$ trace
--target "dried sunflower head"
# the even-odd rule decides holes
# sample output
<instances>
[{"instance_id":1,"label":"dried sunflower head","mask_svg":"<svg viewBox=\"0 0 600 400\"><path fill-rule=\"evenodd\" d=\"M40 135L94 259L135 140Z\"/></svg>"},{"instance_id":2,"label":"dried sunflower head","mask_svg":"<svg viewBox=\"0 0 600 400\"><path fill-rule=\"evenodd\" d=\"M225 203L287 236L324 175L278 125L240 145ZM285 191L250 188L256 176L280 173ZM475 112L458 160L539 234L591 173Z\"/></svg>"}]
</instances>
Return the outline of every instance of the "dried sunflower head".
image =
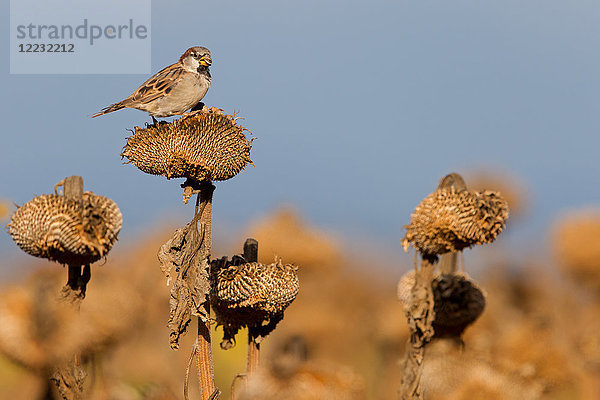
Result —
<instances>
[{"instance_id":1,"label":"dried sunflower head","mask_svg":"<svg viewBox=\"0 0 600 400\"><path fill-rule=\"evenodd\" d=\"M247 163L251 163L250 156L251 143L243 133L245 129L236 123L235 116L226 115L216 108L198 111L171 122L162 122L142 128L136 127L133 136L129 137L120 155L126 158L143 172L155 175L162 175L168 178L187 178L197 181L222 181L232 178L244 169Z\"/></svg>"},{"instance_id":2,"label":"dried sunflower head","mask_svg":"<svg viewBox=\"0 0 600 400\"><path fill-rule=\"evenodd\" d=\"M467 277L459 275L451 275L441 274L432 281L432 286L434 298L434 307L435 317L432 324L435 332L434 337L451 336L460 336L464 330L478 318L482 314L486 303L484 293L479 289L478 285Z\"/></svg>"},{"instance_id":3,"label":"dried sunflower head","mask_svg":"<svg viewBox=\"0 0 600 400\"><path fill-rule=\"evenodd\" d=\"M434 301L434 319L432 323L434 330L434 337L458 336L482 314L486 304L485 295L476 282L463 275L437 274L432 281L431 285ZM398 298L405 307L412 301L412 289L415 284L415 271L410 271L403 276L398 284Z\"/></svg>"},{"instance_id":4,"label":"dried sunflower head","mask_svg":"<svg viewBox=\"0 0 600 400\"><path fill-rule=\"evenodd\" d=\"M85 265L96 261L106 255L116 241L122 225L122 215L117 205L111 199L85 191L81 202L55 194L38 196L17 209L12 216L8 229L9 233L20 248L31 255L70 265Z\"/></svg>"},{"instance_id":5,"label":"dried sunflower head","mask_svg":"<svg viewBox=\"0 0 600 400\"><path fill-rule=\"evenodd\" d=\"M227 348L231 347L236 333L243 327L256 327L261 337L268 335L283 317L283 312L295 299L299 290L299 281L296 273L297 269L294 265L278 263L266 265L255 262L249 263L238 263L235 258L231 263L225 259L213 261L211 268L211 304L215 312L217 323L223 326L224 337L220 347Z\"/></svg>"},{"instance_id":6,"label":"dried sunflower head","mask_svg":"<svg viewBox=\"0 0 600 400\"><path fill-rule=\"evenodd\" d=\"M406 251L411 244L420 252L423 257L431 262L437 262L437 256L448 252L459 251L475 245L491 243L505 227L505 223L508 216L508 206L506 202L498 192L491 191L477 192L457 189L454 185L447 188L438 189L428 196L417 206L411 217L410 224L406 226L406 235L403 241L403 246Z\"/></svg>"}]
</instances>

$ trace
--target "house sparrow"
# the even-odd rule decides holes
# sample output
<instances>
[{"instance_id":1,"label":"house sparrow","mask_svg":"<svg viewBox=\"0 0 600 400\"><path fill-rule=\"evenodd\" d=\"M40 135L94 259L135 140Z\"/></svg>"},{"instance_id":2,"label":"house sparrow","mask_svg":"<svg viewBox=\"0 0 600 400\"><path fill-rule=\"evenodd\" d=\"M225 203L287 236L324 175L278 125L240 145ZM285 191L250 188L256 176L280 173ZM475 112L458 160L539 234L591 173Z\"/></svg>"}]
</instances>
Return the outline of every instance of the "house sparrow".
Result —
<instances>
[{"instance_id":1,"label":"house sparrow","mask_svg":"<svg viewBox=\"0 0 600 400\"><path fill-rule=\"evenodd\" d=\"M92 118L126 108L133 108L148 112L155 122L154 117L165 117L182 114L199 103L205 95L211 84L211 76L208 68L212 63L210 52L206 47L191 47L181 56L178 62L163 69L144 82L135 92L125 99L104 108L99 112L93 115Z\"/></svg>"}]
</instances>

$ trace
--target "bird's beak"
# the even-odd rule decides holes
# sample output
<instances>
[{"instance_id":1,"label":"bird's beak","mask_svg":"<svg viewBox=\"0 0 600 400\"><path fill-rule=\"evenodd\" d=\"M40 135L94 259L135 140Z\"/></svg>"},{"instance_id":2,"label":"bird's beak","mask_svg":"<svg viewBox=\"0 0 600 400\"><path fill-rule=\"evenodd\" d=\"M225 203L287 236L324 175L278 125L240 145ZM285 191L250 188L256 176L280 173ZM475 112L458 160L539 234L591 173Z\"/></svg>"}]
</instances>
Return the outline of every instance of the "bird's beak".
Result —
<instances>
[{"instance_id":1,"label":"bird's beak","mask_svg":"<svg viewBox=\"0 0 600 400\"><path fill-rule=\"evenodd\" d=\"M210 66L212 63L212 61L210 57L206 56L200 59L200 64L204 66Z\"/></svg>"}]
</instances>

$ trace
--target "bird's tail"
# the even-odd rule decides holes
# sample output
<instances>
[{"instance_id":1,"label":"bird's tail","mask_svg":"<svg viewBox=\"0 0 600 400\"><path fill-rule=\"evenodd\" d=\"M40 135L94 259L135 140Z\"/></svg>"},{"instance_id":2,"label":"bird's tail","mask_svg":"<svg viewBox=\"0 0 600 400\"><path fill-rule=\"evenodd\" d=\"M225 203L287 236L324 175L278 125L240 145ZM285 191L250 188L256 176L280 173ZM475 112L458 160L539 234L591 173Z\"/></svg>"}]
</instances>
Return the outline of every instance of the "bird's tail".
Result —
<instances>
[{"instance_id":1,"label":"bird's tail","mask_svg":"<svg viewBox=\"0 0 600 400\"><path fill-rule=\"evenodd\" d=\"M106 114L126 108L122 101L121 102L115 103L104 108L100 111L92 115L91 118L93 118Z\"/></svg>"}]
</instances>

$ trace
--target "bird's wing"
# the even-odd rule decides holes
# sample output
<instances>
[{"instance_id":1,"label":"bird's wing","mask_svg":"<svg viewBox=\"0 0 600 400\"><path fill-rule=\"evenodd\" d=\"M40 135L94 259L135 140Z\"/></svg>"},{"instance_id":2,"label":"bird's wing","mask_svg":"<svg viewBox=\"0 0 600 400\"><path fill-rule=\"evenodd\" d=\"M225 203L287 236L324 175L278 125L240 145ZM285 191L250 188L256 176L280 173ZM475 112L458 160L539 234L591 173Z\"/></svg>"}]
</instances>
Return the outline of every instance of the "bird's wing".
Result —
<instances>
[{"instance_id":1,"label":"bird's wing","mask_svg":"<svg viewBox=\"0 0 600 400\"><path fill-rule=\"evenodd\" d=\"M177 83L179 82L186 71L177 63L165 68L154 75L145 82L132 94L126 99L121 102L122 105L127 106L134 104L146 104L169 94Z\"/></svg>"}]
</instances>

